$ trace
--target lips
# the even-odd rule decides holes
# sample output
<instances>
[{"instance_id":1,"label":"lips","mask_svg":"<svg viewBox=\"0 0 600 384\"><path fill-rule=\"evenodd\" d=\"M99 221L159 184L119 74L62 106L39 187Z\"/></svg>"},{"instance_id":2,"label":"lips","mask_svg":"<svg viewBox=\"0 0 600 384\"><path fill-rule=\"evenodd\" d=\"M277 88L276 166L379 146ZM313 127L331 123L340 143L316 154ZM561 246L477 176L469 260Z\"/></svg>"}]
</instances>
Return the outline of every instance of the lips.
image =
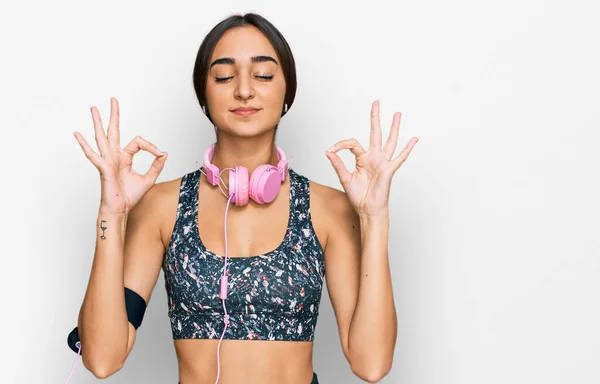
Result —
<instances>
[{"instance_id":1,"label":"lips","mask_svg":"<svg viewBox=\"0 0 600 384\"><path fill-rule=\"evenodd\" d=\"M248 116L253 114L257 112L258 110L259 109L244 107L240 107L242 108L238 108L232 111L234 113L241 116Z\"/></svg>"}]
</instances>

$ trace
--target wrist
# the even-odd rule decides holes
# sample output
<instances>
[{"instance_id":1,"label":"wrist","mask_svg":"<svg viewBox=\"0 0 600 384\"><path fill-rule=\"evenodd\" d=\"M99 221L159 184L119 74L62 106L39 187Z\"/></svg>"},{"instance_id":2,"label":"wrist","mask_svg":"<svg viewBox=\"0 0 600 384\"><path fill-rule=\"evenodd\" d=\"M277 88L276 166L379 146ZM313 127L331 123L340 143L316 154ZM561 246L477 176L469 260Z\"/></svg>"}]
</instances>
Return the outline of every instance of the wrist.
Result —
<instances>
[{"instance_id":1,"label":"wrist","mask_svg":"<svg viewBox=\"0 0 600 384\"><path fill-rule=\"evenodd\" d=\"M117 213L106 210L100 209L96 222L96 228L98 237L102 240L106 240L110 238L120 239L120 241L124 241L128 219L128 214L122 213Z\"/></svg>"},{"instance_id":2,"label":"wrist","mask_svg":"<svg viewBox=\"0 0 600 384\"><path fill-rule=\"evenodd\" d=\"M358 214L359 217L361 222L376 222L389 221L389 212L386 208L383 212L377 214L361 213Z\"/></svg>"},{"instance_id":3,"label":"wrist","mask_svg":"<svg viewBox=\"0 0 600 384\"><path fill-rule=\"evenodd\" d=\"M389 229L389 217L386 213L381 215L360 215L360 221L361 233L364 234L368 233L370 231L374 231L380 233Z\"/></svg>"},{"instance_id":4,"label":"wrist","mask_svg":"<svg viewBox=\"0 0 600 384\"><path fill-rule=\"evenodd\" d=\"M128 216L128 212L115 212L115 211L105 207L101 206L99 209L98 214L99 219L103 219L106 220L106 218L117 218L117 219L121 218L125 218Z\"/></svg>"}]
</instances>

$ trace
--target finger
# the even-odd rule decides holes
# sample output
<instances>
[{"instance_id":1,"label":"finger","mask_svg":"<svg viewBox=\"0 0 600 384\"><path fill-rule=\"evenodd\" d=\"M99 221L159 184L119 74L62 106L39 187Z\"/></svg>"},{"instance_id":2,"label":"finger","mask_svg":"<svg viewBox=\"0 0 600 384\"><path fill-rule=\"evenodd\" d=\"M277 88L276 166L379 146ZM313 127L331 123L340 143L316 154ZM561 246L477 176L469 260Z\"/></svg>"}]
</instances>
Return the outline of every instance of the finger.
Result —
<instances>
[{"instance_id":1,"label":"finger","mask_svg":"<svg viewBox=\"0 0 600 384\"><path fill-rule=\"evenodd\" d=\"M86 156L96 167L100 167L100 164L102 160L101 156L96 153L87 142L83 136L78 132L74 132L73 134L76 139L80 145Z\"/></svg>"},{"instance_id":2,"label":"finger","mask_svg":"<svg viewBox=\"0 0 600 384\"><path fill-rule=\"evenodd\" d=\"M164 152L164 155L159 157L155 158L150 168L144 176L143 176L147 183L151 185L155 184L158 177L162 171L167 158L167 152Z\"/></svg>"},{"instance_id":3,"label":"finger","mask_svg":"<svg viewBox=\"0 0 600 384\"><path fill-rule=\"evenodd\" d=\"M392 162L392 166L395 172L401 165L402 165L407 158L417 142L418 142L419 138L417 137L413 137L407 144L403 150L390 162Z\"/></svg>"},{"instance_id":4,"label":"finger","mask_svg":"<svg viewBox=\"0 0 600 384\"><path fill-rule=\"evenodd\" d=\"M330 161L339 179L342 186L345 186L349 181L351 177L351 173L348 171L340 157L336 153L332 152L326 151L326 156Z\"/></svg>"},{"instance_id":5,"label":"finger","mask_svg":"<svg viewBox=\"0 0 600 384\"><path fill-rule=\"evenodd\" d=\"M369 148L374 148L381 149L382 135L380 121L380 103L378 99L372 104L371 113L371 126L370 143Z\"/></svg>"},{"instance_id":6,"label":"finger","mask_svg":"<svg viewBox=\"0 0 600 384\"><path fill-rule=\"evenodd\" d=\"M153 144L146 140L140 136L136 136L123 150L127 152L133 156L142 149L157 156L162 156L162 152Z\"/></svg>"},{"instance_id":7,"label":"finger","mask_svg":"<svg viewBox=\"0 0 600 384\"><path fill-rule=\"evenodd\" d=\"M96 107L90 107L91 111L95 133L95 138L101 157L108 152L108 141L106 136L104 130L99 112Z\"/></svg>"},{"instance_id":8,"label":"finger","mask_svg":"<svg viewBox=\"0 0 600 384\"><path fill-rule=\"evenodd\" d=\"M401 113L399 112L394 114L391 130L387 140L384 146L383 150L388 160L390 160L396 150L399 132L399 126L401 117Z\"/></svg>"},{"instance_id":9,"label":"finger","mask_svg":"<svg viewBox=\"0 0 600 384\"><path fill-rule=\"evenodd\" d=\"M120 127L119 129L120 114L118 102L116 98L112 97L111 100L111 112L109 124L107 131L108 140L112 143L119 147L120 147Z\"/></svg>"},{"instance_id":10,"label":"finger","mask_svg":"<svg viewBox=\"0 0 600 384\"><path fill-rule=\"evenodd\" d=\"M362 155L366 152L362 146L354 137L350 139L342 140L333 145L333 146L327 150L335 153L342 149L348 149L357 157Z\"/></svg>"}]
</instances>

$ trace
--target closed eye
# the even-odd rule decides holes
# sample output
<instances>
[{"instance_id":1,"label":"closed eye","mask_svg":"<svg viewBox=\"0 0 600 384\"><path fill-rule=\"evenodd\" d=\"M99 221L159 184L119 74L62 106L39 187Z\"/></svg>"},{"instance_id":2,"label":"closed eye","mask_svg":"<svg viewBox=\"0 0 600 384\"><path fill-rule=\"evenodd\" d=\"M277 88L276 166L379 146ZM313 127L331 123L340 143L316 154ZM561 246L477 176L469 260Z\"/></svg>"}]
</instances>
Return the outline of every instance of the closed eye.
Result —
<instances>
[{"instance_id":1,"label":"closed eye","mask_svg":"<svg viewBox=\"0 0 600 384\"><path fill-rule=\"evenodd\" d=\"M232 76L228 77L224 77L218 78L220 77L215 78L215 81L218 82L224 82L234 77ZM273 76L255 76L255 77L266 80L270 80L273 79Z\"/></svg>"}]
</instances>

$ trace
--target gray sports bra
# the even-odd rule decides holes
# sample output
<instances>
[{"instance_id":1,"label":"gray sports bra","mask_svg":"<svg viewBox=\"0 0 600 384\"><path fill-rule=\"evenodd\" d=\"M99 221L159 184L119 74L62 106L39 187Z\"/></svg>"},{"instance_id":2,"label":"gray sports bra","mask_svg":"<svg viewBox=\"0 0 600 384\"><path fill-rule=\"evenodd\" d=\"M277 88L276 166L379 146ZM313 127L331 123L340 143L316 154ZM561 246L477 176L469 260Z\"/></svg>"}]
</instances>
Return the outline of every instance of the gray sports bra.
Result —
<instances>
[{"instance_id":1,"label":"gray sports bra","mask_svg":"<svg viewBox=\"0 0 600 384\"><path fill-rule=\"evenodd\" d=\"M290 184L289 219L284 239L278 247L271 251L260 255L227 259L228 295L226 302L229 323L223 339L243 339L313 341L317 321L325 271L324 254L312 224L310 212L310 195L308 179L289 168ZM198 230L198 190L201 172L197 170L182 176L175 227L162 266L168 298L168 312L174 339L194 338L203 339L220 339L224 326L224 311L219 294L219 285L224 265L224 257L208 250L201 241Z\"/></svg>"}]
</instances>

